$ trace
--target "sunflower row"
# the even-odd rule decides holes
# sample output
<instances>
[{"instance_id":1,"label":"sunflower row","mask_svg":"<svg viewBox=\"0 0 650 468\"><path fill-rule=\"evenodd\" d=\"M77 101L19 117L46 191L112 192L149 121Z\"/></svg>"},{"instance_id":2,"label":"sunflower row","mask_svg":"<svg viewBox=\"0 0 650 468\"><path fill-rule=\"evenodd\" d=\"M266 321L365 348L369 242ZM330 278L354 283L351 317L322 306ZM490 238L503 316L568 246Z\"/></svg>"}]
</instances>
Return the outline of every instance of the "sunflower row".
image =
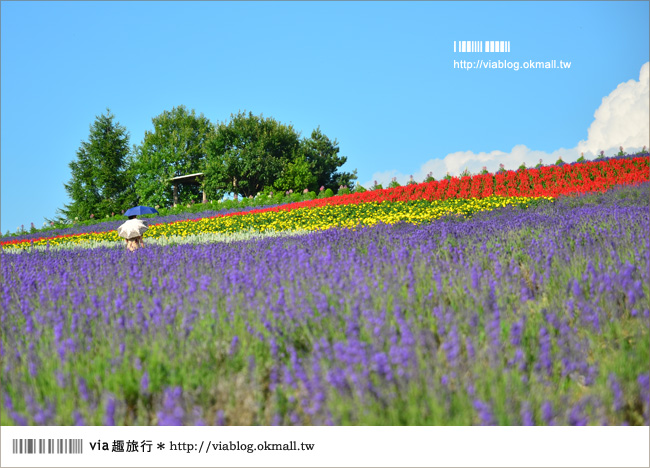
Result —
<instances>
[{"instance_id":1,"label":"sunflower row","mask_svg":"<svg viewBox=\"0 0 650 468\"><path fill-rule=\"evenodd\" d=\"M424 200L353 204L347 205L329 205L291 210L268 211L244 214L236 216L222 216L164 224L152 225L142 236L147 239L182 238L207 234L233 235L244 232L256 232L260 233L327 230L335 227L353 229L362 226L371 226L378 223L393 224L403 222L416 224L423 223L448 216L470 216L475 213L508 206L519 206L524 208L541 200L552 200L552 197L509 197L494 196L480 199L453 199L430 201ZM76 246L89 246L109 242L118 243L122 241L116 231L87 233L67 237L47 238L2 246L6 249L21 249L33 247L55 247L63 245Z\"/></svg>"}]
</instances>

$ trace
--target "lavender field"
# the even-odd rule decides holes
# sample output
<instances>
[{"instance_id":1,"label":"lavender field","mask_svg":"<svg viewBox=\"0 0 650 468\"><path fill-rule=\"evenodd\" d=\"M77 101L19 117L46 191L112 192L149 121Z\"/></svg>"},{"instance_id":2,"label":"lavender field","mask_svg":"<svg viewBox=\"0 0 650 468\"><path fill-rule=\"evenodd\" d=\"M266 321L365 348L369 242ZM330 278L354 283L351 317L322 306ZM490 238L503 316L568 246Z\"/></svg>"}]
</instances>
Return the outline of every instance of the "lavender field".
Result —
<instances>
[{"instance_id":1,"label":"lavender field","mask_svg":"<svg viewBox=\"0 0 650 468\"><path fill-rule=\"evenodd\" d=\"M149 247L132 253L113 248L1 253L2 295L1 299L2 425L327 425L649 425L650 415L650 211L648 206L649 184L568 199L526 210L511 208L480 214L469 220L445 219L422 225L387 225L227 243Z\"/></svg>"}]
</instances>

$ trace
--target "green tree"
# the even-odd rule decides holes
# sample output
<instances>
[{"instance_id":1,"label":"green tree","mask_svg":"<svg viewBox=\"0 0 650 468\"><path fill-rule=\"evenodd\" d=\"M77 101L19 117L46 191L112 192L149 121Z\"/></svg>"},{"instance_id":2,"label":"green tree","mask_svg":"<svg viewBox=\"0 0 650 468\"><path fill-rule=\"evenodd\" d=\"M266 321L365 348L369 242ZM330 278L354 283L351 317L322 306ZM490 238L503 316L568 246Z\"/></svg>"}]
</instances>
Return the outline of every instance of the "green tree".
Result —
<instances>
[{"instance_id":1,"label":"green tree","mask_svg":"<svg viewBox=\"0 0 650 468\"><path fill-rule=\"evenodd\" d=\"M134 148L134 157L135 189L141 204L167 206L171 205L173 198L171 178L201 172L206 154L205 143L215 126L201 113L198 117L194 110L188 111L186 107L181 105L154 117L152 121L154 127L153 131L146 131L142 144ZM180 184L178 194L179 202L184 203L200 197L202 187L195 184Z\"/></svg>"},{"instance_id":2,"label":"green tree","mask_svg":"<svg viewBox=\"0 0 650 468\"><path fill-rule=\"evenodd\" d=\"M87 220L92 214L95 218L116 212L120 212L133 197L128 171L129 135L125 127L114 121L114 116L108 108L105 115L97 116L94 123L90 127L89 141L83 141L76 154L76 159L68 163L71 170L71 180L64 186L72 202L57 211L70 221L76 218Z\"/></svg>"},{"instance_id":3,"label":"green tree","mask_svg":"<svg viewBox=\"0 0 650 468\"><path fill-rule=\"evenodd\" d=\"M357 179L356 168L352 173L336 171L348 160L346 156L339 156L339 148L337 140L332 141L325 135L321 131L319 126L317 129L313 130L310 138L303 140L301 145L302 153L309 164L311 168L312 174L316 177L315 185L308 188L318 192L321 186L337 191L340 186L346 186L353 191L354 187L353 181Z\"/></svg>"},{"instance_id":4,"label":"green tree","mask_svg":"<svg viewBox=\"0 0 650 468\"><path fill-rule=\"evenodd\" d=\"M300 156L300 136L291 125L284 125L274 119L243 112L232 115L229 122L220 123L206 145L207 156L203 170L205 177L204 186L210 195L219 197L226 193L232 193L248 197L273 186L279 178L288 183L292 177L301 174L300 162L294 161ZM293 162L293 169L288 165Z\"/></svg>"},{"instance_id":5,"label":"green tree","mask_svg":"<svg viewBox=\"0 0 650 468\"><path fill-rule=\"evenodd\" d=\"M289 162L282 171L278 179L273 183L273 189L284 192L291 190L303 192L304 188L313 191L317 183L317 177L313 174L311 166L303 155L300 155L293 160Z\"/></svg>"}]
</instances>

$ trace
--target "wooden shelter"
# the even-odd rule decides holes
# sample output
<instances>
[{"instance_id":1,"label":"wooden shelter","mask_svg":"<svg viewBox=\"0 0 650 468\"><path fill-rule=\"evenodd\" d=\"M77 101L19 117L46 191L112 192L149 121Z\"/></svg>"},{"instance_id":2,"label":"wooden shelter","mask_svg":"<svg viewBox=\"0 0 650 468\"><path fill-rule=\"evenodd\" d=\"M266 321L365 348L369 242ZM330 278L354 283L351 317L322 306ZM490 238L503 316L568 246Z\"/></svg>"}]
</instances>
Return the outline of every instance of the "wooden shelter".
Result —
<instances>
[{"instance_id":1,"label":"wooden shelter","mask_svg":"<svg viewBox=\"0 0 650 468\"><path fill-rule=\"evenodd\" d=\"M178 184L183 183L201 184L204 173L196 173L192 174L175 177L171 179L173 191L173 203L175 207L178 203ZM207 202L207 197L205 191L202 191L203 195L202 202L205 203Z\"/></svg>"}]
</instances>

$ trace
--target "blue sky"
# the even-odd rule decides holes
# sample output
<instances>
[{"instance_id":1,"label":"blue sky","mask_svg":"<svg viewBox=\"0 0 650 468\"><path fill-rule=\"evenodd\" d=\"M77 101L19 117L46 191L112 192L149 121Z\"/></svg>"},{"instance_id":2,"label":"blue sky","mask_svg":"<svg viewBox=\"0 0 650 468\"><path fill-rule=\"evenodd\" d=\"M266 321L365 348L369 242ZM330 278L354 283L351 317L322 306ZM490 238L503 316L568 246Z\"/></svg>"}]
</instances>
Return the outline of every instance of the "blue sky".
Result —
<instances>
[{"instance_id":1,"label":"blue sky","mask_svg":"<svg viewBox=\"0 0 650 468\"><path fill-rule=\"evenodd\" d=\"M110 2L1 2L1 232L34 222L38 227L69 200L62 184L70 180L69 164L94 121L108 107L130 134L130 145L140 143L154 116L182 104L216 122L228 121L230 114L243 109L291 124L306 137L317 127L340 144L341 153L349 158L343 170L358 169L359 183L406 181L411 174L419 182L430 171L436 178L469 170L513 168L525 163L575 160L582 150L588 158L603 149L608 155L621 144L627 149L648 145L649 110L648 91L649 2ZM510 41L510 53L454 53L454 41ZM461 61L508 61L514 68L460 69ZM523 69L523 62L569 61L569 69Z\"/></svg>"}]
</instances>

